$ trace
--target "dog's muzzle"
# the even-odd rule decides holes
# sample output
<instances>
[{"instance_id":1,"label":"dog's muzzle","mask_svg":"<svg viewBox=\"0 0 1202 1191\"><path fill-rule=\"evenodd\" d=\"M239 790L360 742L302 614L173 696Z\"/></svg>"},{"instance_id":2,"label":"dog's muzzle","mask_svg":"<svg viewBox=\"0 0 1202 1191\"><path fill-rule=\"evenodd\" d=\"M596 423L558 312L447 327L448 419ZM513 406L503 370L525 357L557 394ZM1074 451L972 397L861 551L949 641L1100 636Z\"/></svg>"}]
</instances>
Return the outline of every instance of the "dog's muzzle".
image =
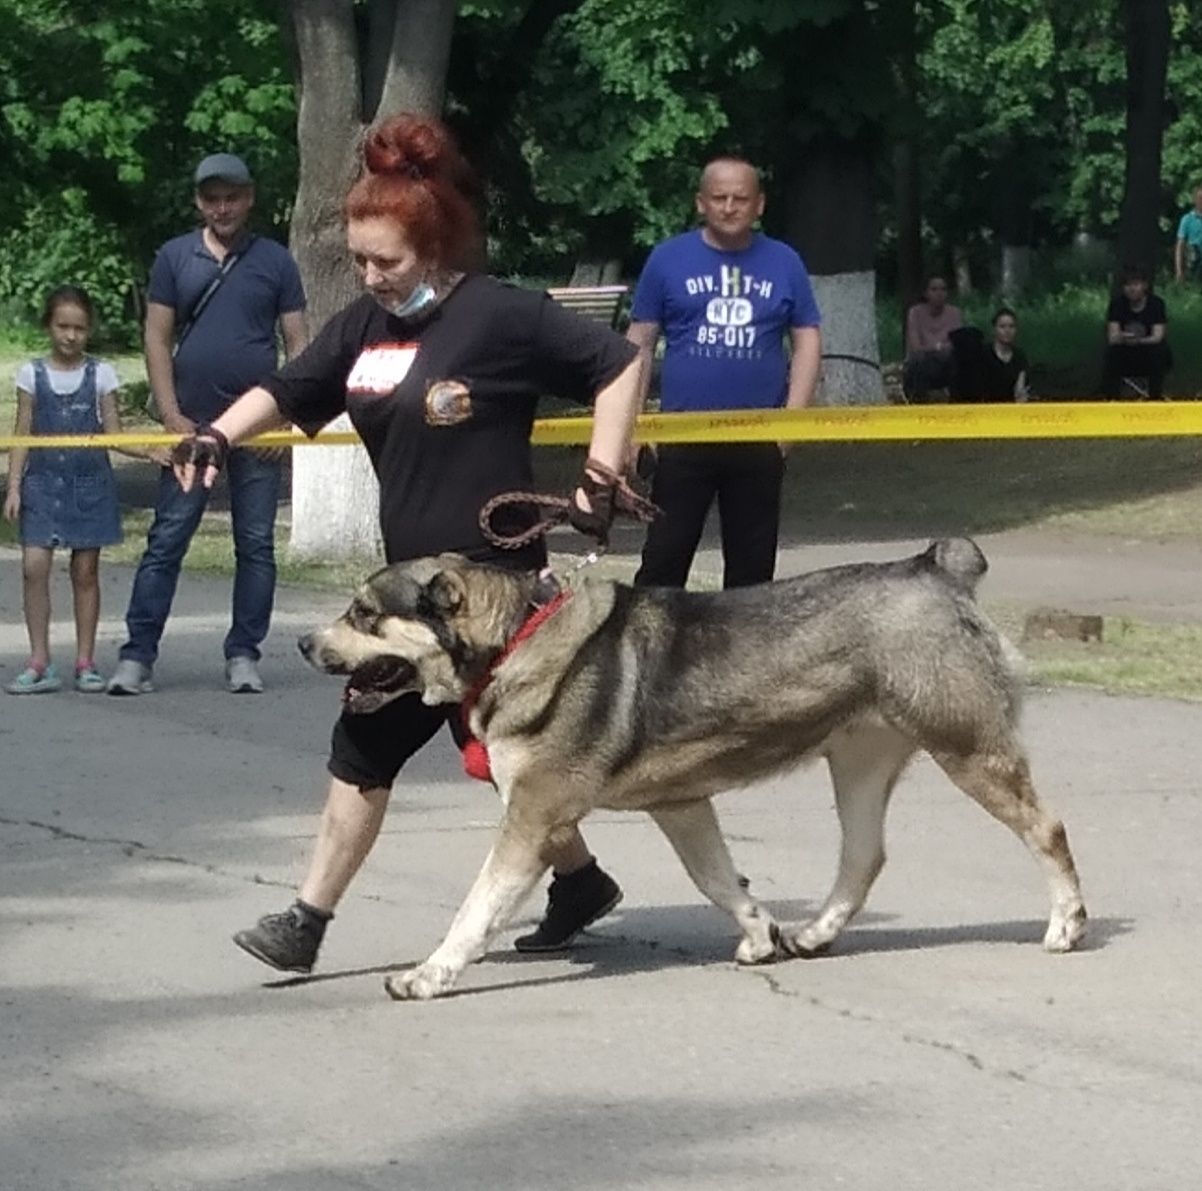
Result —
<instances>
[{"instance_id":1,"label":"dog's muzzle","mask_svg":"<svg viewBox=\"0 0 1202 1191\"><path fill-rule=\"evenodd\" d=\"M416 689L417 669L408 659L395 655L380 655L352 667L343 659L322 646L320 633L307 633L299 637L297 643L299 651L308 663L324 673L347 676L342 702L347 711L356 714L366 714L374 711L399 695Z\"/></svg>"}]
</instances>

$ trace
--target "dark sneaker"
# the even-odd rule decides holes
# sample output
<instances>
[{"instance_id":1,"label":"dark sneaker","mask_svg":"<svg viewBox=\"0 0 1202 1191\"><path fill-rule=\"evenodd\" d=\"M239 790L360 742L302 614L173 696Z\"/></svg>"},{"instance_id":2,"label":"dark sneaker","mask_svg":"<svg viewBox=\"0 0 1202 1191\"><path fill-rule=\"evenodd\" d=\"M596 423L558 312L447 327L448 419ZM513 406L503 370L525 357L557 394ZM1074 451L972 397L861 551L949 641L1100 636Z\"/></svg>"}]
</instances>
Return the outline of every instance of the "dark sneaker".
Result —
<instances>
[{"instance_id":1,"label":"dark sneaker","mask_svg":"<svg viewBox=\"0 0 1202 1191\"><path fill-rule=\"evenodd\" d=\"M568 875L555 875L549 887L547 908L543 920L533 932L515 939L514 946L519 952L538 952L559 950L567 947L582 930L613 910L622 901L622 892L618 884L592 860L586 867Z\"/></svg>"},{"instance_id":2,"label":"dark sneaker","mask_svg":"<svg viewBox=\"0 0 1202 1191\"><path fill-rule=\"evenodd\" d=\"M278 970L305 973L312 971L328 921L333 917L297 901L284 912L265 916L252 928L239 932L232 937L235 944L260 961Z\"/></svg>"}]
</instances>

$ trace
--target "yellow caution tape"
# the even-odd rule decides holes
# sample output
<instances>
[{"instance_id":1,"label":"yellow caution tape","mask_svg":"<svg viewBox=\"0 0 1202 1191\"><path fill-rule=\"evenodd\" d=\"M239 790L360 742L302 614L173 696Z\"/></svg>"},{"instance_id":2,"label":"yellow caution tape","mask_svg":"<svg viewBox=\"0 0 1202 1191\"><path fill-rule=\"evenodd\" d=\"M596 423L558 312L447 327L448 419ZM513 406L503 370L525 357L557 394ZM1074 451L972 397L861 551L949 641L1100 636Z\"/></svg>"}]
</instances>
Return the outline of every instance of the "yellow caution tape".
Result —
<instances>
[{"instance_id":1,"label":"yellow caution tape","mask_svg":"<svg viewBox=\"0 0 1202 1191\"><path fill-rule=\"evenodd\" d=\"M647 443L779 442L1094 438L1202 435L1202 402L1042 402L1018 404L978 405L821 407L804 410L762 410L648 414L639 417L634 438ZM138 448L174 445L181 436L159 432L88 436L0 436L0 449ZM577 416L536 420L531 438L533 444L562 446L588 444L592 430L592 418ZM277 431L258 436L244 444L266 447L352 445L361 441L354 431L323 432L311 440L295 431Z\"/></svg>"}]
</instances>

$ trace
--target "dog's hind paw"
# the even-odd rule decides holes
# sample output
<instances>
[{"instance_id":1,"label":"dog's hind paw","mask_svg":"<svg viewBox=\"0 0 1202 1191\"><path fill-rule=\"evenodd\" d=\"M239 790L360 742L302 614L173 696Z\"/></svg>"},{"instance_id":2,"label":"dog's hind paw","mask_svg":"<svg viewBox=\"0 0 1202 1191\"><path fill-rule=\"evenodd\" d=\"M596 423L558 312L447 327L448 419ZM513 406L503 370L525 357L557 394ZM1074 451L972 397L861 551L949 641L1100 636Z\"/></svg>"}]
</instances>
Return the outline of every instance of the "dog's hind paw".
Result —
<instances>
[{"instance_id":1,"label":"dog's hind paw","mask_svg":"<svg viewBox=\"0 0 1202 1191\"><path fill-rule=\"evenodd\" d=\"M1043 948L1050 953L1066 953L1072 951L1086 935L1087 915L1084 906L1079 906L1067 915L1054 915L1050 922L1043 941Z\"/></svg>"},{"instance_id":2,"label":"dog's hind paw","mask_svg":"<svg viewBox=\"0 0 1202 1191\"><path fill-rule=\"evenodd\" d=\"M400 974L387 977L384 982L385 990L393 1000L427 1000L435 998L449 990L454 984L455 974L448 968L439 965L423 964L416 968Z\"/></svg>"},{"instance_id":3,"label":"dog's hind paw","mask_svg":"<svg viewBox=\"0 0 1202 1191\"><path fill-rule=\"evenodd\" d=\"M831 946L834 939L818 932L811 923L804 926L780 927L779 944L782 954L793 957L812 958L825 954Z\"/></svg>"}]
</instances>

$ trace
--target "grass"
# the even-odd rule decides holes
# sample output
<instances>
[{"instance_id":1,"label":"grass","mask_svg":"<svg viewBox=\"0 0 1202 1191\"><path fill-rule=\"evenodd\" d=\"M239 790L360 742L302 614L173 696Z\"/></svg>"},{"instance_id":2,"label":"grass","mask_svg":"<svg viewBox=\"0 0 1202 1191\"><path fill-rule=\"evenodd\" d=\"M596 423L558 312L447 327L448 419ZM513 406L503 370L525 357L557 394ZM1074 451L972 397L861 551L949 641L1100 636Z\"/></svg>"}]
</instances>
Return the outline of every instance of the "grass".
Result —
<instances>
[{"instance_id":1,"label":"grass","mask_svg":"<svg viewBox=\"0 0 1202 1191\"><path fill-rule=\"evenodd\" d=\"M784 518L786 540L832 541L948 533L985 533L1017 528L1062 528L1084 533L1120 534L1158 540L1202 538L1202 443L1196 438L900 443L815 443L796 447L791 455Z\"/></svg>"},{"instance_id":2,"label":"grass","mask_svg":"<svg viewBox=\"0 0 1202 1191\"><path fill-rule=\"evenodd\" d=\"M1153 624L1126 617L1106 617L1101 642L1038 640L1022 642L1021 650L1028 663L1032 683L1039 685L1080 687L1127 695L1150 695L1202 702L1202 625L1177 625ZM988 607L991 616L1017 642L1021 636L1022 612L1012 608Z\"/></svg>"}]
</instances>

